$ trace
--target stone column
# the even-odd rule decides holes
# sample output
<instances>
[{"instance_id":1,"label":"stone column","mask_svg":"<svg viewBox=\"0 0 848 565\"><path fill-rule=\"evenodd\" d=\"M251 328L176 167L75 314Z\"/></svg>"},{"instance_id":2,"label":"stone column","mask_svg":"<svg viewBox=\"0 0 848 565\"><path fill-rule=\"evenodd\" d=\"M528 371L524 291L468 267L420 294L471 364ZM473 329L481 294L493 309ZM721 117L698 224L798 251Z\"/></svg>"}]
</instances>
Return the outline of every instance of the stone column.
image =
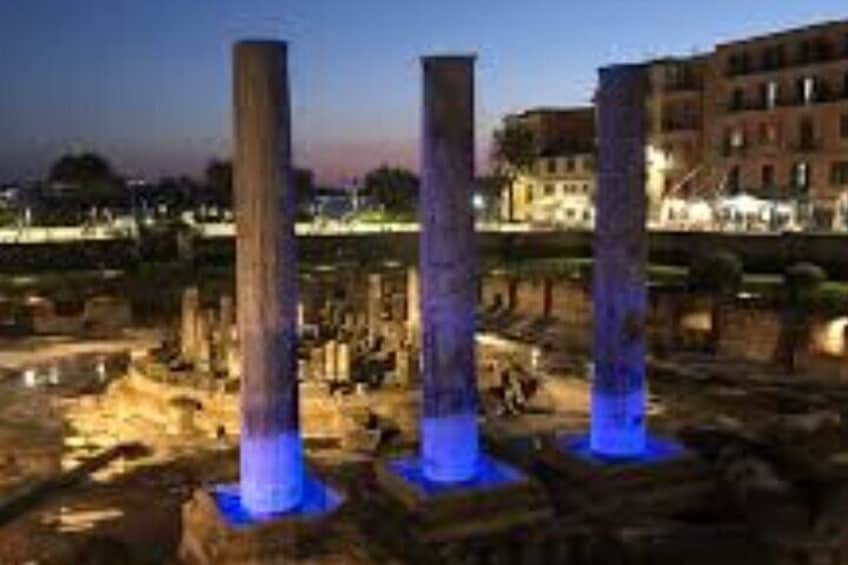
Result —
<instances>
[{"instance_id":1,"label":"stone column","mask_svg":"<svg viewBox=\"0 0 848 565\"><path fill-rule=\"evenodd\" d=\"M368 275L367 306L368 340L369 346L373 347L381 333L382 315L382 276L376 272Z\"/></svg>"},{"instance_id":2,"label":"stone column","mask_svg":"<svg viewBox=\"0 0 848 565\"><path fill-rule=\"evenodd\" d=\"M597 211L594 245L594 376L592 384L591 423L591 449L598 453L611 456L635 456L644 451L646 439L644 399L646 289L645 285L646 235L645 154L645 106L647 75L643 66L621 65L601 69L597 101L597 116L599 143Z\"/></svg>"},{"instance_id":3,"label":"stone column","mask_svg":"<svg viewBox=\"0 0 848 565\"><path fill-rule=\"evenodd\" d=\"M247 41L236 44L234 51L234 188L237 235L237 313L242 361L240 475L242 502L250 512L261 514L283 512L296 507L302 499L304 468L299 426L296 342L297 272L294 228L295 196L291 167L290 117L286 43L271 41Z\"/></svg>"},{"instance_id":4,"label":"stone column","mask_svg":"<svg viewBox=\"0 0 848 565\"><path fill-rule=\"evenodd\" d=\"M344 383L350 381L350 370L351 366L350 353L350 347L348 343L340 342L337 347L336 352L336 379Z\"/></svg>"},{"instance_id":5,"label":"stone column","mask_svg":"<svg viewBox=\"0 0 848 565\"><path fill-rule=\"evenodd\" d=\"M194 362L196 353L196 330L197 318L199 307L199 291L197 287L190 287L183 290L181 310L180 349L181 358L185 361Z\"/></svg>"},{"instance_id":6,"label":"stone column","mask_svg":"<svg viewBox=\"0 0 848 565\"><path fill-rule=\"evenodd\" d=\"M195 365L195 369L203 373L209 373L212 368L212 330L214 326L214 311L210 309L203 309L196 317L195 331L196 349L195 357L196 361Z\"/></svg>"},{"instance_id":7,"label":"stone column","mask_svg":"<svg viewBox=\"0 0 848 565\"><path fill-rule=\"evenodd\" d=\"M474 58L469 56L441 56L423 58L423 109L421 152L420 272L423 387L421 437L423 470L428 479L439 482L456 482L471 479L477 472L479 456L477 416L477 396L474 353L476 252L472 204L472 189L474 177Z\"/></svg>"},{"instance_id":8,"label":"stone column","mask_svg":"<svg viewBox=\"0 0 848 565\"><path fill-rule=\"evenodd\" d=\"M232 296L226 295L221 295L219 303L218 334L218 349L217 354L218 364L221 369L228 373L228 363L229 353L233 346L232 331L235 315L234 306Z\"/></svg>"},{"instance_id":9,"label":"stone column","mask_svg":"<svg viewBox=\"0 0 848 565\"><path fill-rule=\"evenodd\" d=\"M418 270L414 267L407 268L406 284L406 318L408 342L410 346L416 349L420 347L420 306L419 285Z\"/></svg>"},{"instance_id":10,"label":"stone column","mask_svg":"<svg viewBox=\"0 0 848 565\"><path fill-rule=\"evenodd\" d=\"M337 353L338 345L335 340L329 340L324 347L324 380L329 381L333 381L337 380Z\"/></svg>"}]
</instances>

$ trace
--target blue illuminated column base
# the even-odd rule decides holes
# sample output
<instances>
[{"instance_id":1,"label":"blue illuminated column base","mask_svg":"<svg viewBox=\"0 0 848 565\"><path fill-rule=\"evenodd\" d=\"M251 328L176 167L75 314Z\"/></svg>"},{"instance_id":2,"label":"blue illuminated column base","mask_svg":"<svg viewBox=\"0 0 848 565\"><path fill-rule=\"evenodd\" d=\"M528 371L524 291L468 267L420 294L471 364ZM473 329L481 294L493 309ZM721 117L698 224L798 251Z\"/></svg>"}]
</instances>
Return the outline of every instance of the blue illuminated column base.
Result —
<instances>
[{"instance_id":1,"label":"blue illuminated column base","mask_svg":"<svg viewBox=\"0 0 848 565\"><path fill-rule=\"evenodd\" d=\"M433 498L461 493L466 493L507 487L528 482L527 477L521 472L513 467L486 455L482 455L477 459L476 472L469 480L458 482L449 483L431 480L426 473L426 469L420 458L415 456L404 457L391 460L386 463L386 470L399 479L415 492L419 498Z\"/></svg>"},{"instance_id":2,"label":"blue illuminated column base","mask_svg":"<svg viewBox=\"0 0 848 565\"><path fill-rule=\"evenodd\" d=\"M592 451L602 456L622 458L638 458L647 448L647 436L644 413L644 390L639 387L628 394L612 394L593 390L591 402L591 418L590 443Z\"/></svg>"},{"instance_id":3,"label":"blue illuminated column base","mask_svg":"<svg viewBox=\"0 0 848 565\"><path fill-rule=\"evenodd\" d=\"M271 515L287 512L301 505L304 495L304 472L302 443L298 431L280 433L277 437L267 437L243 435L240 444L240 499L244 507L256 516Z\"/></svg>"},{"instance_id":4,"label":"blue illuminated column base","mask_svg":"<svg viewBox=\"0 0 848 565\"><path fill-rule=\"evenodd\" d=\"M688 452L682 444L669 439L646 436L643 449L636 454L620 455L608 455L597 451L592 445L589 435L561 435L556 440L557 447L560 451L572 455L585 462L600 465L643 464L649 465L669 462L686 456Z\"/></svg>"},{"instance_id":5,"label":"blue illuminated column base","mask_svg":"<svg viewBox=\"0 0 848 565\"><path fill-rule=\"evenodd\" d=\"M475 412L447 416L422 419L421 444L423 466L422 471L429 481L443 483L455 483L473 480L479 471L480 462L478 425Z\"/></svg>"},{"instance_id":6,"label":"blue illuminated column base","mask_svg":"<svg viewBox=\"0 0 848 565\"><path fill-rule=\"evenodd\" d=\"M338 493L307 471L304 475L302 485L302 495L298 505L284 512L257 514L248 509L244 503L243 494L239 484L230 484L216 485L210 489L210 494L220 514L230 526L237 528L249 527L287 518L316 518L333 513L343 503L343 497Z\"/></svg>"}]
</instances>

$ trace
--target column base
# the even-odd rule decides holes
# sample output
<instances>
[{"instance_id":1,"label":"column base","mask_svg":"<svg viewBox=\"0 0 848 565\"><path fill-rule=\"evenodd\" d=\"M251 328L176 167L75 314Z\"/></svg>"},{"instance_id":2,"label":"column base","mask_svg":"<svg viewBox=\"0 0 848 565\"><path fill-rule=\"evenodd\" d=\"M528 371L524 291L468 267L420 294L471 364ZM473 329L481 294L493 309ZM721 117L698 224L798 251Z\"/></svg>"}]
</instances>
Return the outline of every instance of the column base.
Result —
<instances>
[{"instance_id":1,"label":"column base","mask_svg":"<svg viewBox=\"0 0 848 565\"><path fill-rule=\"evenodd\" d=\"M551 480L549 486L558 505L592 522L610 525L653 519L669 518L692 509L701 507L715 492L717 486L710 475L708 467L682 445L673 441L649 436L644 453L636 457L612 457L596 454L591 449L588 435L573 435L563 434L543 441L537 458L550 473Z\"/></svg>"},{"instance_id":2,"label":"column base","mask_svg":"<svg viewBox=\"0 0 848 565\"><path fill-rule=\"evenodd\" d=\"M191 499L182 507L182 537L178 554L182 562L195 565L258 564L290 563L309 558L312 553L320 550L321 543L327 536L327 527L344 501L342 496L307 472L304 482L304 499L298 507L288 512L258 517L250 514L242 504L238 484L223 484L196 490Z\"/></svg>"},{"instance_id":3,"label":"column base","mask_svg":"<svg viewBox=\"0 0 848 565\"><path fill-rule=\"evenodd\" d=\"M502 556L505 563L544 563L544 551L556 531L553 509L545 492L537 482L516 468L484 455L480 462L480 471L473 479L459 483L434 483L424 476L420 457L410 456L379 462L376 467L377 486L385 512L370 525L373 532L385 545L399 554L409 555L413 563L450 563L472 559L482 554Z\"/></svg>"}]
</instances>

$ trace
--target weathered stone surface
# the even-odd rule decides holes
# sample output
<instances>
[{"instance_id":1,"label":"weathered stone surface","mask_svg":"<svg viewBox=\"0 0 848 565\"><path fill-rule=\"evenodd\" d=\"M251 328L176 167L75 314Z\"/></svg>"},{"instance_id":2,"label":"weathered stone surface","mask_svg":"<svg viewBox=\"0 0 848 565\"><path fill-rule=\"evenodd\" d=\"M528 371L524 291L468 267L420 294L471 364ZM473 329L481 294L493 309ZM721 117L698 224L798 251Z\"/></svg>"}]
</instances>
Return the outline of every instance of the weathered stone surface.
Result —
<instances>
[{"instance_id":1,"label":"weathered stone surface","mask_svg":"<svg viewBox=\"0 0 848 565\"><path fill-rule=\"evenodd\" d=\"M189 362L193 362L196 354L196 319L200 308L199 290L195 287L190 287L183 290L181 314L180 349L182 360Z\"/></svg>"},{"instance_id":2,"label":"weathered stone surface","mask_svg":"<svg viewBox=\"0 0 848 565\"><path fill-rule=\"evenodd\" d=\"M597 102L599 145L599 181L594 248L594 367L591 421L591 446L594 451L610 455L634 455L643 452L646 443L644 393L645 365L645 327L646 293L645 282L646 238L645 153L645 103L647 76L644 67L635 65L601 68Z\"/></svg>"},{"instance_id":3,"label":"weathered stone surface","mask_svg":"<svg viewBox=\"0 0 848 565\"><path fill-rule=\"evenodd\" d=\"M474 56L444 56L423 58L423 112L421 158L422 179L420 217L421 226L420 241L423 412L422 427L422 456L426 463L426 475L436 481L462 481L474 475L478 459L477 400L474 346L477 271L472 196L474 177Z\"/></svg>"},{"instance_id":4,"label":"weathered stone surface","mask_svg":"<svg viewBox=\"0 0 848 565\"><path fill-rule=\"evenodd\" d=\"M295 189L292 179L289 96L286 45L280 42L250 41L237 44L234 51L234 94L235 128L234 190L237 233L236 250L237 313L241 354L241 487L246 506L257 511L280 511L298 504L302 482L302 457L299 433L296 344L297 273L294 227Z\"/></svg>"}]
</instances>

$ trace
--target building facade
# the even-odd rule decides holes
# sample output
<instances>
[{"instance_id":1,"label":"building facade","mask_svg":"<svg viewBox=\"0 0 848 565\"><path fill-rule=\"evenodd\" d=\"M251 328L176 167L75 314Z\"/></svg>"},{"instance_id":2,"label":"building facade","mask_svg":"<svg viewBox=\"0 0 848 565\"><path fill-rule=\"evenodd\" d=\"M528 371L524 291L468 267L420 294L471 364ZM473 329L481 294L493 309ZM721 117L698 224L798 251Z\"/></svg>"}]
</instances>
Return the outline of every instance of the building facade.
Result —
<instances>
[{"instance_id":1,"label":"building facade","mask_svg":"<svg viewBox=\"0 0 848 565\"><path fill-rule=\"evenodd\" d=\"M594 111L591 107L576 108L540 108L505 117L505 125L520 124L532 133L536 158L532 166L516 175L511 185L503 188L501 200L502 218L510 218L510 207L513 221L541 224L572 225L591 225L594 217L595 169L595 144Z\"/></svg>"},{"instance_id":2,"label":"building facade","mask_svg":"<svg viewBox=\"0 0 848 565\"><path fill-rule=\"evenodd\" d=\"M728 194L751 193L765 198L795 201L810 224L818 227L839 226L839 208L844 205L848 181L848 21L830 23L719 45L711 57L712 73L715 77L711 95L716 107L707 129L710 142L707 156L720 176L719 180Z\"/></svg>"},{"instance_id":3,"label":"building facade","mask_svg":"<svg viewBox=\"0 0 848 565\"><path fill-rule=\"evenodd\" d=\"M646 170L649 220L659 221L664 204L670 199L713 202L722 197L746 195L774 203L774 209L790 207L800 224L814 228L848 229L848 20L830 22L717 45L711 52L685 57L657 59L647 63L650 84L647 99L648 131ZM527 204L516 203L516 220L528 219L556 206L544 200L546 168L540 147L540 163L528 177L520 179L517 192L532 193ZM508 119L520 119L544 136L555 130L577 138L584 130L552 126L567 121L568 113L544 119L534 110ZM594 188L594 173L580 178ZM586 109L581 109L585 116L593 115ZM591 151L584 156L591 161Z\"/></svg>"}]
</instances>

